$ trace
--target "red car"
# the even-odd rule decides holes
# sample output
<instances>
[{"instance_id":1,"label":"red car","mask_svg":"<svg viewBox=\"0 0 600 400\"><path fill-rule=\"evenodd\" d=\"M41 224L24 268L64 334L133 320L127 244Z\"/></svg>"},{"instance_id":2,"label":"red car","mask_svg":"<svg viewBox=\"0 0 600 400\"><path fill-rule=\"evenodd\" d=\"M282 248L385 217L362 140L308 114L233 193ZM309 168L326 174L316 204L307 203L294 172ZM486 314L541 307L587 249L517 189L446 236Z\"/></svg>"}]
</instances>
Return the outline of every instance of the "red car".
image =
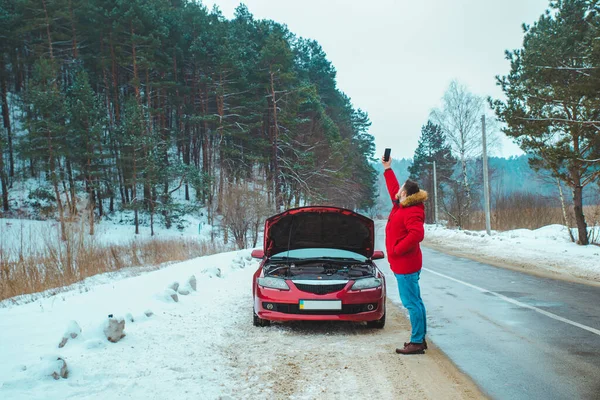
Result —
<instances>
[{"instance_id":1,"label":"red car","mask_svg":"<svg viewBox=\"0 0 600 400\"><path fill-rule=\"evenodd\" d=\"M254 249L252 257L263 259L253 278L254 326L269 326L271 321L320 320L366 321L369 327L383 328L385 324L385 310L386 290L384 276L372 260L385 258L383 251L374 251L374 224L372 220L350 210L334 207L310 206L285 211L266 220L264 234L264 250Z\"/></svg>"}]
</instances>

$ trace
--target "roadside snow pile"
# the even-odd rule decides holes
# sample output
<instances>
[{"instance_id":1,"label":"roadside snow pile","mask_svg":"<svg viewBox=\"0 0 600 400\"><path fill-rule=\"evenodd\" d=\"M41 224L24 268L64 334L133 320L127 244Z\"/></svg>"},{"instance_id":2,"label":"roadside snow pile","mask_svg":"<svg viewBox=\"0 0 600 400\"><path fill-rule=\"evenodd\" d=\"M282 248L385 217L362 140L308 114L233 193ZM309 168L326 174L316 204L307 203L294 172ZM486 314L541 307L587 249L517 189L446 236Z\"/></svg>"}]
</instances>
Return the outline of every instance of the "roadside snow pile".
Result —
<instances>
[{"instance_id":1,"label":"roadside snow pile","mask_svg":"<svg viewBox=\"0 0 600 400\"><path fill-rule=\"evenodd\" d=\"M526 267L531 266L556 272L569 274L576 277L600 281L600 247L594 245L580 246L570 241L567 227L560 225L550 225L535 230L521 229L502 232L492 231L492 235L488 236L485 231L465 231L455 230L433 225L426 225L425 244L439 245L452 250L473 255L486 257L516 265ZM600 226L594 229L600 230Z\"/></svg>"},{"instance_id":2,"label":"roadside snow pile","mask_svg":"<svg viewBox=\"0 0 600 400\"><path fill-rule=\"evenodd\" d=\"M72 290L17 306L7 301L0 303L0 361L0 399L8 399L125 398L172 398L174 388L187 394L181 398L217 398L224 393L233 393L237 384L234 377L239 375L229 359L223 357L219 349L229 349L227 341L233 326L251 326L251 280L258 263L250 258L250 251L239 251L198 258L132 277L119 277L108 280L105 275L86 280L87 291ZM222 271L222 279L210 279L208 271L212 268ZM67 384L56 383L64 379Z\"/></svg>"}]
</instances>

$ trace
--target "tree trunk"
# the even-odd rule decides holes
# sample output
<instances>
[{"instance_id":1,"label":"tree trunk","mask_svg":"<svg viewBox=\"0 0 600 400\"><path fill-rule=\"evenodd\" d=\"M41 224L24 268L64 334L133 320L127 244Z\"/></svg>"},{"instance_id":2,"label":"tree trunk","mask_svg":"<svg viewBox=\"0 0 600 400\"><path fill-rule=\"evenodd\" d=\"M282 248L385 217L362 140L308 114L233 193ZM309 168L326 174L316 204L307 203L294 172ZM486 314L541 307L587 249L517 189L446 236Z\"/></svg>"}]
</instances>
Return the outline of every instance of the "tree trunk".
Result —
<instances>
[{"instance_id":1,"label":"tree trunk","mask_svg":"<svg viewBox=\"0 0 600 400\"><path fill-rule=\"evenodd\" d=\"M211 176L210 172L211 172L210 158L211 158L209 142L209 132L208 121L204 118L203 124L202 141L202 167L203 173L207 176ZM204 96L202 91L200 91L201 99L200 98L201 109L203 117L207 117L208 109L208 99Z\"/></svg>"},{"instance_id":2,"label":"tree trunk","mask_svg":"<svg viewBox=\"0 0 600 400\"><path fill-rule=\"evenodd\" d=\"M57 204L59 212L59 221L61 229L61 240L66 242L66 230L64 218L64 212L59 190L58 185L56 174L55 172L51 172L51 176L53 187L57 201Z\"/></svg>"},{"instance_id":3,"label":"tree trunk","mask_svg":"<svg viewBox=\"0 0 600 400\"><path fill-rule=\"evenodd\" d=\"M154 236L154 221L155 207L155 203L153 198L151 198L150 201L150 220L151 236Z\"/></svg>"},{"instance_id":4,"label":"tree trunk","mask_svg":"<svg viewBox=\"0 0 600 400\"><path fill-rule=\"evenodd\" d=\"M141 107L141 98L140 94L138 70L137 64L136 51L136 46L134 38L134 32L133 25L134 24L130 23L130 29L132 44L131 42L133 71L134 75L133 78L135 95L138 107ZM139 221L138 210L137 187L137 160L135 146L134 144L132 153L133 155L133 182L132 193L134 209L135 231L135 235L139 234Z\"/></svg>"},{"instance_id":5,"label":"tree trunk","mask_svg":"<svg viewBox=\"0 0 600 400\"><path fill-rule=\"evenodd\" d=\"M2 206L5 213L9 211L8 188L8 181L5 169L2 142L0 138L0 184L2 191Z\"/></svg>"},{"instance_id":6,"label":"tree trunk","mask_svg":"<svg viewBox=\"0 0 600 400\"><path fill-rule=\"evenodd\" d=\"M46 31L49 48L50 58L52 60L54 60L53 53L53 48L50 31L50 21L47 10L46 1L47 0L42 0L42 3L45 15L46 27Z\"/></svg>"},{"instance_id":7,"label":"tree trunk","mask_svg":"<svg viewBox=\"0 0 600 400\"><path fill-rule=\"evenodd\" d=\"M159 120L162 142L163 140L163 152L162 156L163 162L162 168L167 169L169 165L168 148L169 139L165 113L167 96L164 87L161 91L164 104L162 104ZM164 188L163 193L163 204L166 206L169 202L170 197L169 186L169 174L164 174L165 178L163 184ZM167 229L170 229L171 223L168 207L163 207L163 216L165 220L165 225Z\"/></svg>"},{"instance_id":8,"label":"tree trunk","mask_svg":"<svg viewBox=\"0 0 600 400\"><path fill-rule=\"evenodd\" d=\"M100 182L96 180L96 188L97 186L96 195L96 201L98 205L98 213L100 218L104 215L103 208L104 208L103 204L104 196L103 198L102 193L100 190Z\"/></svg>"},{"instance_id":9,"label":"tree trunk","mask_svg":"<svg viewBox=\"0 0 600 400\"><path fill-rule=\"evenodd\" d=\"M217 199L217 213L221 213L223 210L223 194L224 178L224 174L225 164L223 158L223 152L222 148L220 148L219 152L220 160L219 158L220 163L219 174L219 183Z\"/></svg>"},{"instance_id":10,"label":"tree trunk","mask_svg":"<svg viewBox=\"0 0 600 400\"><path fill-rule=\"evenodd\" d=\"M49 130L47 133L47 142L49 153L49 162L50 174L53 187L56 198L59 214L59 221L61 229L61 240L66 242L66 231L64 219L64 214L62 202L59 191L58 186L58 178L56 175L56 168L54 156L53 151L51 132Z\"/></svg>"},{"instance_id":11,"label":"tree trunk","mask_svg":"<svg viewBox=\"0 0 600 400\"><path fill-rule=\"evenodd\" d=\"M9 108L7 96L7 90L6 75L4 63L0 60L0 88L2 105L1 106L2 110L3 124L4 127L7 131L7 139L9 158L9 175L11 178L14 177L14 158L12 140L12 133Z\"/></svg>"},{"instance_id":12,"label":"tree trunk","mask_svg":"<svg viewBox=\"0 0 600 400\"><path fill-rule=\"evenodd\" d=\"M278 151L278 127L277 112L276 95L274 85L274 72L270 71L271 93L273 109L273 118L274 122L273 131L272 147L273 167L273 173L274 195L275 206L276 212L280 212L281 199L279 181Z\"/></svg>"},{"instance_id":13,"label":"tree trunk","mask_svg":"<svg viewBox=\"0 0 600 400\"><path fill-rule=\"evenodd\" d=\"M135 153L135 149L133 149L133 177L132 198L132 202L134 209L135 232L136 235L139 234L139 224L138 211L137 192L136 188L137 184L137 161Z\"/></svg>"},{"instance_id":14,"label":"tree trunk","mask_svg":"<svg viewBox=\"0 0 600 400\"><path fill-rule=\"evenodd\" d=\"M90 185L88 196L89 196L89 202L88 207L89 207L90 229L89 233L92 237L94 234L94 221L95 199L95 192L92 186Z\"/></svg>"},{"instance_id":15,"label":"tree trunk","mask_svg":"<svg viewBox=\"0 0 600 400\"><path fill-rule=\"evenodd\" d=\"M587 226L584 215L583 210L583 197L582 192L583 188L581 185L577 185L573 190L574 211L578 232L578 239L577 243L581 245L588 245L589 243L587 230Z\"/></svg>"},{"instance_id":16,"label":"tree trunk","mask_svg":"<svg viewBox=\"0 0 600 400\"><path fill-rule=\"evenodd\" d=\"M69 159L67 157L66 164L67 171L69 183L69 190L71 198L70 213L71 215L75 215L77 212L77 204L75 184L72 171L71 163Z\"/></svg>"},{"instance_id":17,"label":"tree trunk","mask_svg":"<svg viewBox=\"0 0 600 400\"><path fill-rule=\"evenodd\" d=\"M469 181L468 182L467 162L464 155L461 158L461 162L463 182L465 193L466 200L463 208L465 215L464 215L467 220L471 204L471 197Z\"/></svg>"},{"instance_id":18,"label":"tree trunk","mask_svg":"<svg viewBox=\"0 0 600 400\"><path fill-rule=\"evenodd\" d=\"M72 0L69 0L69 7L71 24L72 36L72 48L73 58L76 59L78 58L78 47L77 43L75 25L74 20L75 22L73 10Z\"/></svg>"},{"instance_id":19,"label":"tree trunk","mask_svg":"<svg viewBox=\"0 0 600 400\"><path fill-rule=\"evenodd\" d=\"M66 183L64 179L61 179L62 188L65 195L66 207L69 212L69 215L72 215L73 212L72 205L70 198L69 190L68 189ZM63 175L64 177L64 172L62 168L62 167L58 169L62 177Z\"/></svg>"},{"instance_id":20,"label":"tree trunk","mask_svg":"<svg viewBox=\"0 0 600 400\"><path fill-rule=\"evenodd\" d=\"M116 58L114 48L112 41L112 33L109 38L110 42L111 59L112 69L112 79L114 94L114 100L115 120L118 125L120 122L120 111L119 98L118 79Z\"/></svg>"},{"instance_id":21,"label":"tree trunk","mask_svg":"<svg viewBox=\"0 0 600 400\"><path fill-rule=\"evenodd\" d=\"M557 185L558 187L561 205L564 223L566 227L568 230L569 235L572 242L576 242L572 232L568 219L567 210L566 208L564 196L561 184L559 179L557 177L556 179Z\"/></svg>"},{"instance_id":22,"label":"tree trunk","mask_svg":"<svg viewBox=\"0 0 600 400\"><path fill-rule=\"evenodd\" d=\"M132 22L130 25L130 29L132 44L131 43L132 55L133 75L134 88L136 99L139 107L141 105L141 101L139 83L138 68L137 64L136 49L136 44L134 38L135 33Z\"/></svg>"}]
</instances>

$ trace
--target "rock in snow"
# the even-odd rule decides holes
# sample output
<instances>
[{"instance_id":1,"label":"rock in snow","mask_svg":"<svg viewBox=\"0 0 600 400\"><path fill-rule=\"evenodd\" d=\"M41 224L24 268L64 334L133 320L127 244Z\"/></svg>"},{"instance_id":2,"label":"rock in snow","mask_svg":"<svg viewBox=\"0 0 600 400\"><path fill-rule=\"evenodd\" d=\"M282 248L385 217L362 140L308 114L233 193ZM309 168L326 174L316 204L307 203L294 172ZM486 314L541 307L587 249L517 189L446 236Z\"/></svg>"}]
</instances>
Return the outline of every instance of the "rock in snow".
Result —
<instances>
[{"instance_id":1,"label":"rock in snow","mask_svg":"<svg viewBox=\"0 0 600 400\"><path fill-rule=\"evenodd\" d=\"M193 275L188 278L188 284L194 292L195 291L197 290L197 281L195 275Z\"/></svg>"},{"instance_id":2,"label":"rock in snow","mask_svg":"<svg viewBox=\"0 0 600 400\"><path fill-rule=\"evenodd\" d=\"M179 287L179 283L178 282L174 282L172 283L167 287L170 289L176 292L177 291Z\"/></svg>"},{"instance_id":3,"label":"rock in snow","mask_svg":"<svg viewBox=\"0 0 600 400\"><path fill-rule=\"evenodd\" d=\"M63 358L59 357L57 357L54 370L51 375L55 380L57 380L61 378L66 379L68 375L68 370L66 362Z\"/></svg>"},{"instance_id":4,"label":"rock in snow","mask_svg":"<svg viewBox=\"0 0 600 400\"><path fill-rule=\"evenodd\" d=\"M178 294L183 295L189 295L191 288L186 285L187 286L181 286L178 290Z\"/></svg>"},{"instance_id":5,"label":"rock in snow","mask_svg":"<svg viewBox=\"0 0 600 400\"><path fill-rule=\"evenodd\" d=\"M116 318L112 317L107 319L105 323L103 331L108 340L113 343L117 342L125 336L124 330L125 326L125 320L122 318Z\"/></svg>"},{"instance_id":6,"label":"rock in snow","mask_svg":"<svg viewBox=\"0 0 600 400\"><path fill-rule=\"evenodd\" d=\"M51 377L58 381L61 378L66 379L68 375L68 370L66 361L60 356L52 355L50 356L46 356L41 358L41 363L38 368L36 365L36 370L39 368L39 370L43 375Z\"/></svg>"},{"instance_id":7,"label":"rock in snow","mask_svg":"<svg viewBox=\"0 0 600 400\"><path fill-rule=\"evenodd\" d=\"M63 348L65 346L69 339L74 339L78 337L81 333L81 329L79 325L76 321L72 320L73 321L70 321L64 334L63 335L62 339L58 346L59 348Z\"/></svg>"},{"instance_id":8,"label":"rock in snow","mask_svg":"<svg viewBox=\"0 0 600 400\"><path fill-rule=\"evenodd\" d=\"M152 317L150 316L154 315L153 311L149 309L148 309L143 313L147 316L145 317Z\"/></svg>"},{"instance_id":9,"label":"rock in snow","mask_svg":"<svg viewBox=\"0 0 600 400\"><path fill-rule=\"evenodd\" d=\"M69 337L73 339L74 339L80 335L82 331L81 327L79 325L76 321L73 320L69 322L65 335L71 336Z\"/></svg>"},{"instance_id":10,"label":"rock in snow","mask_svg":"<svg viewBox=\"0 0 600 400\"><path fill-rule=\"evenodd\" d=\"M126 321L133 323L134 322L134 318L132 314L131 313L127 313L125 316Z\"/></svg>"},{"instance_id":11,"label":"rock in snow","mask_svg":"<svg viewBox=\"0 0 600 400\"><path fill-rule=\"evenodd\" d=\"M170 299L175 302L178 302L178 297L177 292L171 289L166 289L164 294L166 299Z\"/></svg>"},{"instance_id":12,"label":"rock in snow","mask_svg":"<svg viewBox=\"0 0 600 400\"><path fill-rule=\"evenodd\" d=\"M202 270L202 273L206 274L210 277L213 278L211 277L215 276L219 278L223 277L223 275L221 269L217 267L209 267Z\"/></svg>"}]
</instances>

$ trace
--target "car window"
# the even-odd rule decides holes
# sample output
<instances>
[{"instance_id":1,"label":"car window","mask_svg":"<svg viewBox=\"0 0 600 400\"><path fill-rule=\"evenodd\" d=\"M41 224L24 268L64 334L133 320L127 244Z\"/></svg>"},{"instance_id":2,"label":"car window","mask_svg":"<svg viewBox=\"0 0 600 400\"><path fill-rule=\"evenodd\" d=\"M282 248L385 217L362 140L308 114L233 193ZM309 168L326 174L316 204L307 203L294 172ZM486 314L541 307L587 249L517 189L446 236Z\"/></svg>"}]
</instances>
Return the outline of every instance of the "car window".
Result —
<instances>
[{"instance_id":1,"label":"car window","mask_svg":"<svg viewBox=\"0 0 600 400\"><path fill-rule=\"evenodd\" d=\"M275 254L271 258L283 257L296 258L318 258L322 257L339 258L350 258L355 259L359 261L364 261L367 259L365 256L349 251L337 249L325 248L306 248L304 249L300 249L292 250Z\"/></svg>"}]
</instances>

